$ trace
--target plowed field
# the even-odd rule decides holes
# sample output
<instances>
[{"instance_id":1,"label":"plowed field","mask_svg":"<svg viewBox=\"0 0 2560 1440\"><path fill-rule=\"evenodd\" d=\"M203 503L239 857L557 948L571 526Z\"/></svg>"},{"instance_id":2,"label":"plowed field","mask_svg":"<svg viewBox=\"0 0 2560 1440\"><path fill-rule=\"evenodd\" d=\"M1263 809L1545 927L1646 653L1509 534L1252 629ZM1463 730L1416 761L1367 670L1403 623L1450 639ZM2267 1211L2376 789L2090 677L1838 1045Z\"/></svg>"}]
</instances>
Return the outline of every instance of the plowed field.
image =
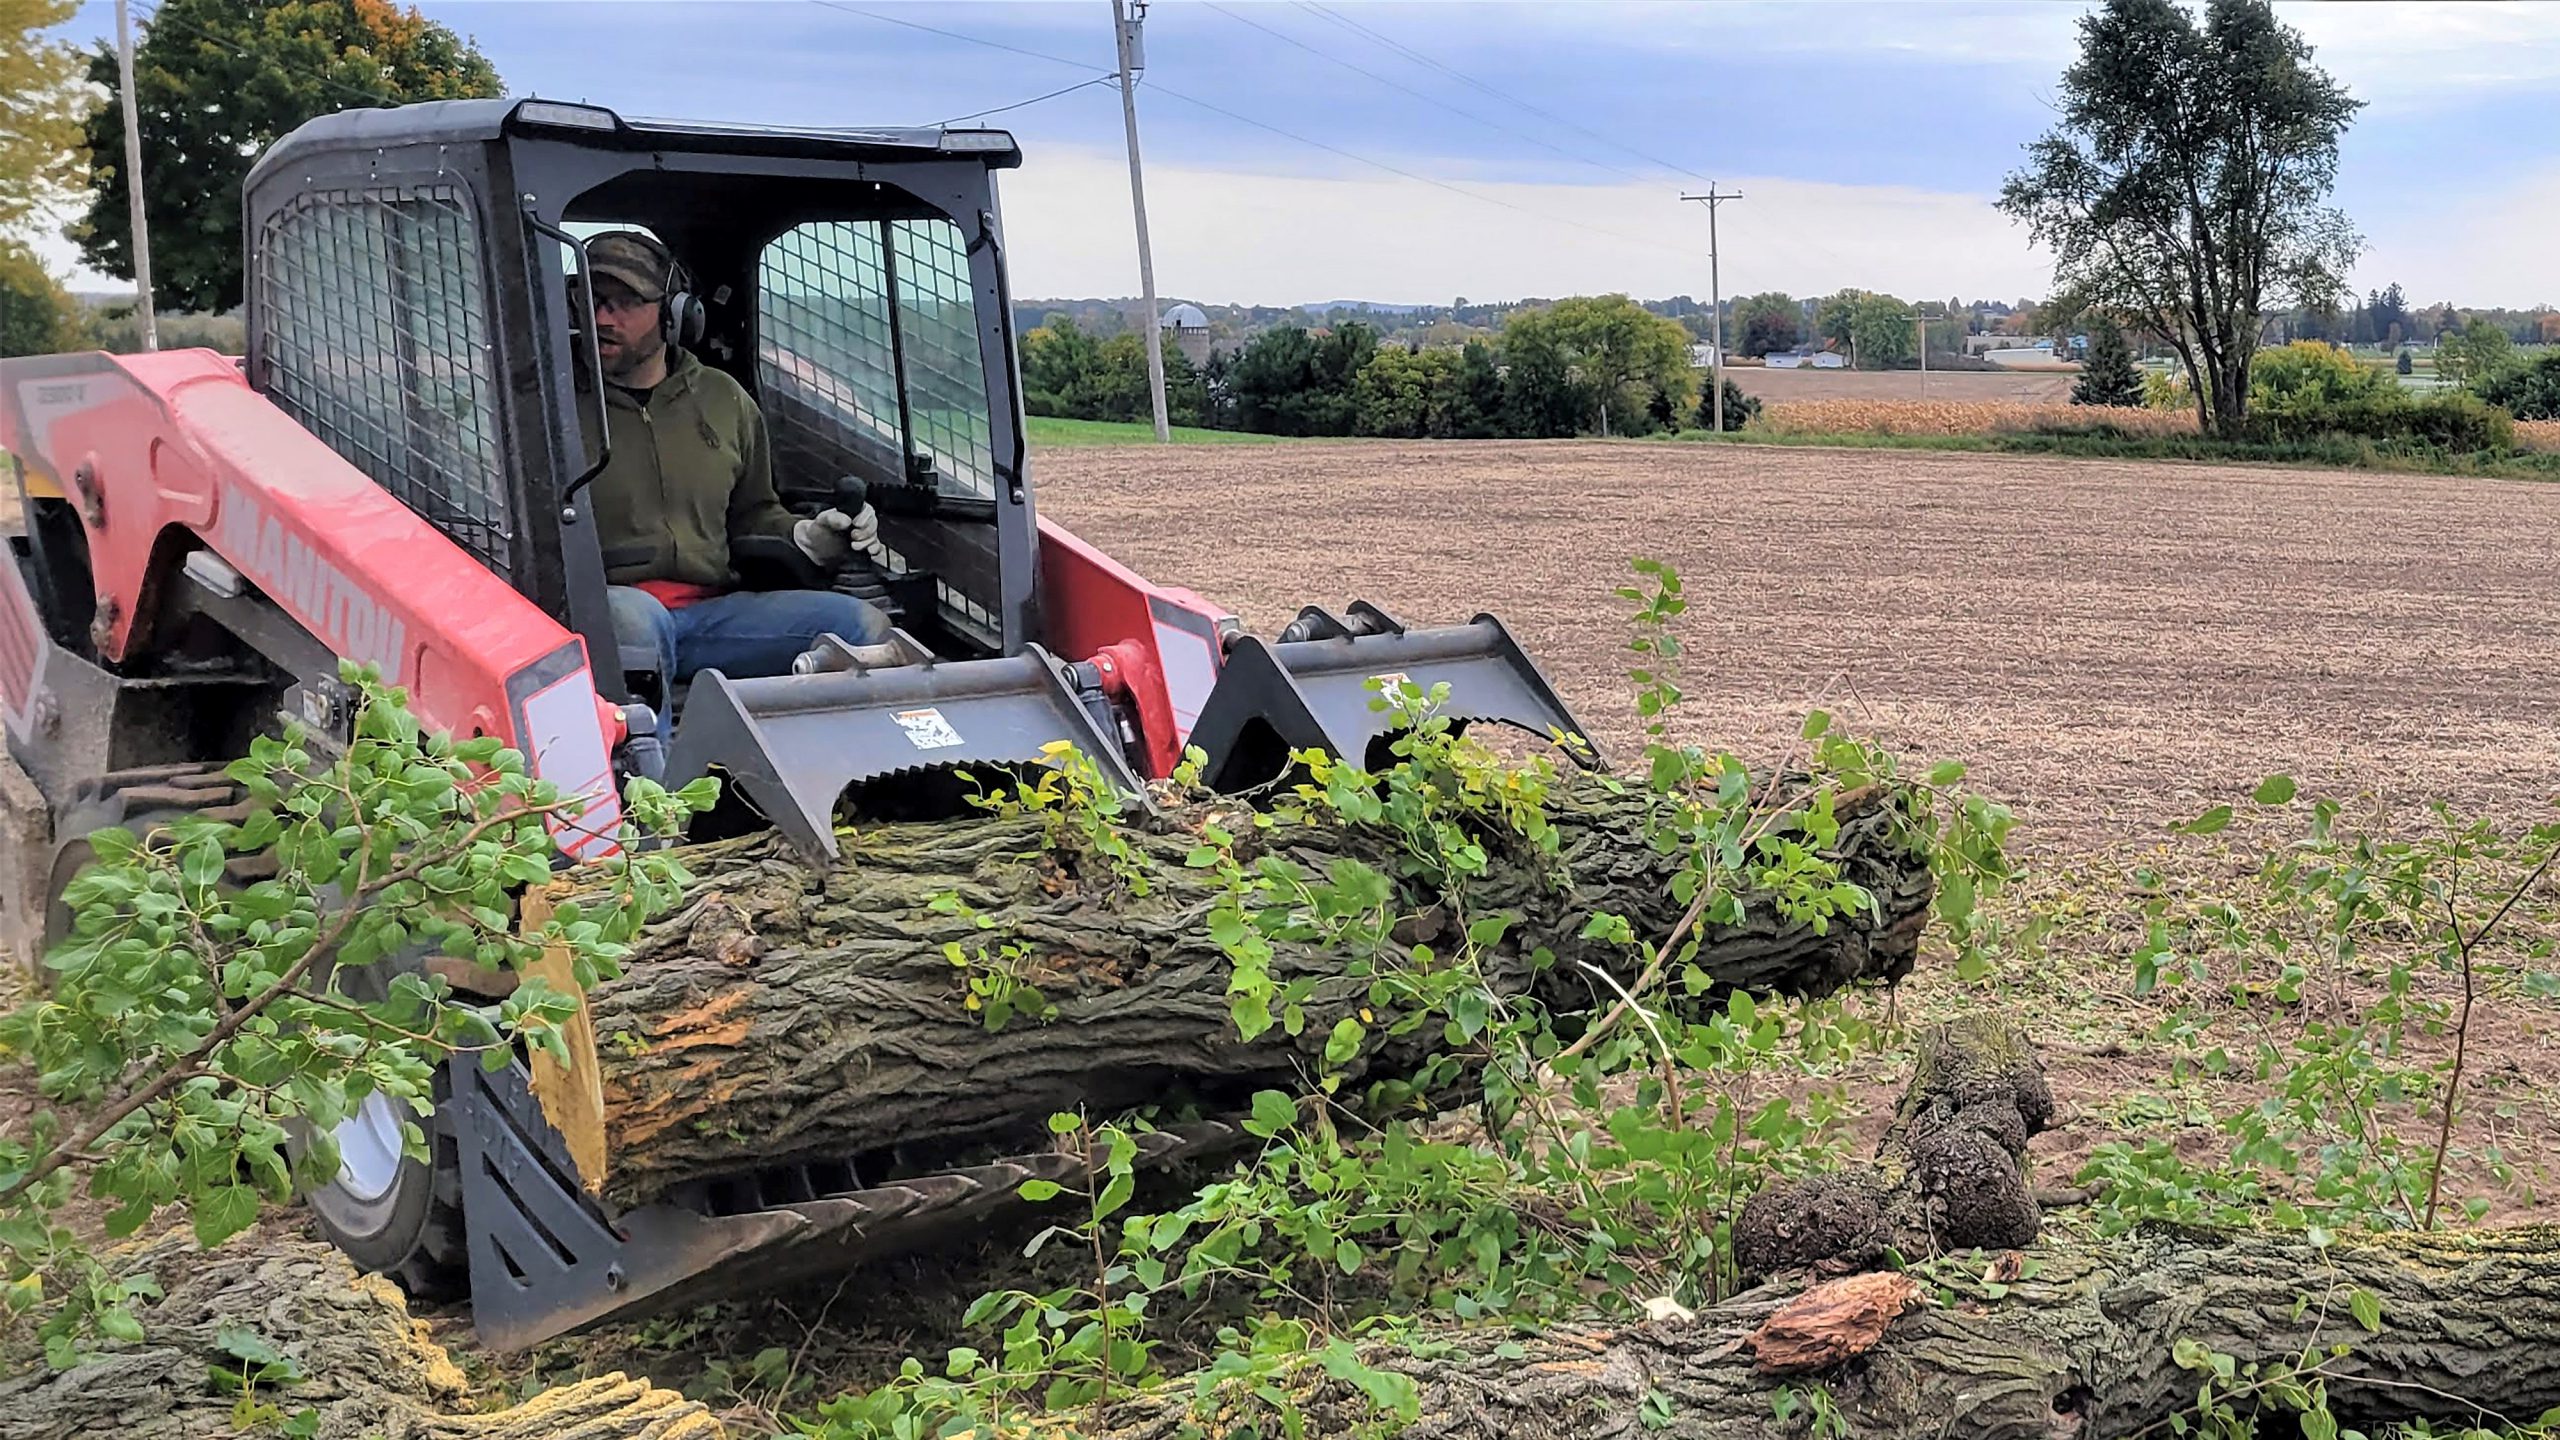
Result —
<instances>
[{"instance_id":1,"label":"plowed field","mask_svg":"<svg viewBox=\"0 0 2560 1440\"><path fill-rule=\"evenodd\" d=\"M2560 709L2553 702L2560 567L2560 489L2519 482L1951 454L1571 443L1055 450L1036 457L1043 506L1154 579L1199 588L1267 635L1304 603L1368 598L1412 622L1452 622L1486 609L1504 616L1605 744L1624 754L1638 743L1623 652L1629 556L1673 561L1688 582L1691 666L1682 725L1697 740L1764 756L1791 738L1805 708L1818 703L1928 757L1971 760L1975 782L2015 806L2029 850L2089 853L2159 838L2160 828L2283 768L2333 795L2375 786L2524 818L2560 789Z\"/></svg>"}]
</instances>

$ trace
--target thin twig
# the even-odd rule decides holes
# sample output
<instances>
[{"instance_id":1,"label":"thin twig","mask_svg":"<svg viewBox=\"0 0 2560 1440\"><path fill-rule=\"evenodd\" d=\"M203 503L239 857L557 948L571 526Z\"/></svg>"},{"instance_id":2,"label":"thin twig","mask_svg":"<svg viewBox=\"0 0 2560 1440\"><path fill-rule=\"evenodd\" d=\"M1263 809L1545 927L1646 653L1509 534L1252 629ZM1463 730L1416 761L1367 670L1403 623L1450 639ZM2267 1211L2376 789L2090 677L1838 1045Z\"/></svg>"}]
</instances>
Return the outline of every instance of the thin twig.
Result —
<instances>
[{"instance_id":1,"label":"thin twig","mask_svg":"<svg viewBox=\"0 0 2560 1440\"><path fill-rule=\"evenodd\" d=\"M1673 1129L1686 1130L1684 1107L1673 1056L1664 1037L1651 1016L1606 970L1587 961L1579 961L1580 967L1597 977L1620 996L1623 1004L1633 1010L1655 1042L1659 1066L1665 1083Z\"/></svg>"}]
</instances>

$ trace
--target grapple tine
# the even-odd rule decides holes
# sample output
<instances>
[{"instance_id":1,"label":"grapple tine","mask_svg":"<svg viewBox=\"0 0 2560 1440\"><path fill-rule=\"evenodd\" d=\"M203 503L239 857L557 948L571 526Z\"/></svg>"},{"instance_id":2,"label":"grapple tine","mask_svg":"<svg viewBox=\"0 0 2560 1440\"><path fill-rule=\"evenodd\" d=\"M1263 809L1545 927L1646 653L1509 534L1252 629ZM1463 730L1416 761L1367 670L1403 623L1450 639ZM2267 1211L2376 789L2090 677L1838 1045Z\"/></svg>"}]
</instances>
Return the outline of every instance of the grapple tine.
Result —
<instances>
[{"instance_id":1,"label":"grapple tine","mask_svg":"<svg viewBox=\"0 0 2560 1440\"><path fill-rule=\"evenodd\" d=\"M1463 626L1410 630L1366 602L1355 602L1344 620L1310 606L1277 642L1239 636L1228 648L1222 672L1188 740L1208 755L1203 774L1213 787L1232 792L1268 782L1284 771L1290 751L1316 748L1367 765L1371 742L1391 728L1392 714L1374 707L1370 680L1450 686L1444 713L1454 720L1510 724L1546 740L1562 737L1568 755L1587 769L1603 768L1597 748L1536 665L1495 616L1480 614Z\"/></svg>"},{"instance_id":2,"label":"grapple tine","mask_svg":"<svg viewBox=\"0 0 2560 1440\"><path fill-rule=\"evenodd\" d=\"M822 861L836 857L835 808L848 787L859 781L900 772L971 764L1036 763L1054 741L1071 741L1114 783L1143 801L1144 785L1129 766L1118 738L1091 705L1075 669L1035 644L1016 656L740 679L707 670L696 679L670 751L666 779L671 788L716 771L809 858Z\"/></svg>"}]
</instances>

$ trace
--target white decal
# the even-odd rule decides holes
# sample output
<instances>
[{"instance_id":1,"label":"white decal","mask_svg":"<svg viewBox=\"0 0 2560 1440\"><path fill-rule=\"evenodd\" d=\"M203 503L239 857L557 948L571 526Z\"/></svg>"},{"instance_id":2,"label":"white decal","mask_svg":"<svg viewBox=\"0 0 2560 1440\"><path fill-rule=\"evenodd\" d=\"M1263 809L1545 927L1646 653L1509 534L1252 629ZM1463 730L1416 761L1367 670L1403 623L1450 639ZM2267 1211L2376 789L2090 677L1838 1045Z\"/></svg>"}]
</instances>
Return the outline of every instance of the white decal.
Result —
<instances>
[{"instance_id":1,"label":"white decal","mask_svg":"<svg viewBox=\"0 0 2560 1440\"><path fill-rule=\"evenodd\" d=\"M1187 740L1208 697L1216 685L1217 657L1212 638L1159 620L1152 622L1156 652L1173 715L1176 746Z\"/></svg>"},{"instance_id":2,"label":"white decal","mask_svg":"<svg viewBox=\"0 0 2560 1440\"><path fill-rule=\"evenodd\" d=\"M388 682L405 683L405 625L401 619L314 550L310 544L264 510L252 495L236 486L223 487L216 543L224 557L305 623L340 656L377 665Z\"/></svg>"},{"instance_id":3,"label":"white decal","mask_svg":"<svg viewBox=\"0 0 2560 1440\"><path fill-rule=\"evenodd\" d=\"M93 377L35 379L22 381L18 388L20 404L28 423L27 451L49 471L60 470L51 453L50 430L55 420L102 402L105 397L92 398Z\"/></svg>"},{"instance_id":4,"label":"white decal","mask_svg":"<svg viewBox=\"0 0 2560 1440\"><path fill-rule=\"evenodd\" d=\"M621 814L589 671L582 667L524 700L521 710L521 739L535 776L552 784L565 798L582 798L586 803L572 814L547 816L546 823L558 848L576 860L592 860L615 853Z\"/></svg>"},{"instance_id":5,"label":"white decal","mask_svg":"<svg viewBox=\"0 0 2560 1440\"><path fill-rule=\"evenodd\" d=\"M958 746L965 742L936 707L917 710L897 712L893 718L905 731L908 739L915 748L928 750Z\"/></svg>"}]
</instances>

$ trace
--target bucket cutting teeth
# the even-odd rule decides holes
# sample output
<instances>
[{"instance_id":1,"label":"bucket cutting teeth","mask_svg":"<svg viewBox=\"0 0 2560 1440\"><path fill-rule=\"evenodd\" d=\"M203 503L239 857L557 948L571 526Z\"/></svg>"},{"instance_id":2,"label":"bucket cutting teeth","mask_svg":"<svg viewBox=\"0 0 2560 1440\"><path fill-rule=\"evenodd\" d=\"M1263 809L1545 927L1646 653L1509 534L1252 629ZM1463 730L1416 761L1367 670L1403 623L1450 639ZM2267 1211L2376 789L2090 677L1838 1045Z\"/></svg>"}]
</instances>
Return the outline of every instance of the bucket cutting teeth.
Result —
<instances>
[{"instance_id":1,"label":"bucket cutting teeth","mask_svg":"<svg viewBox=\"0 0 2560 1440\"><path fill-rule=\"evenodd\" d=\"M1090 676L1035 644L1014 655L982 660L920 661L874 668L863 662L888 647L852 647L836 641L813 652L805 672L738 680L710 670L696 678L670 751L666 777L671 788L715 771L811 861L836 858L835 809L849 786L880 777L963 766L1037 763L1061 740L1077 747L1109 781L1144 803L1144 785L1127 763L1113 713ZM924 652L902 636L901 656Z\"/></svg>"}]
</instances>

